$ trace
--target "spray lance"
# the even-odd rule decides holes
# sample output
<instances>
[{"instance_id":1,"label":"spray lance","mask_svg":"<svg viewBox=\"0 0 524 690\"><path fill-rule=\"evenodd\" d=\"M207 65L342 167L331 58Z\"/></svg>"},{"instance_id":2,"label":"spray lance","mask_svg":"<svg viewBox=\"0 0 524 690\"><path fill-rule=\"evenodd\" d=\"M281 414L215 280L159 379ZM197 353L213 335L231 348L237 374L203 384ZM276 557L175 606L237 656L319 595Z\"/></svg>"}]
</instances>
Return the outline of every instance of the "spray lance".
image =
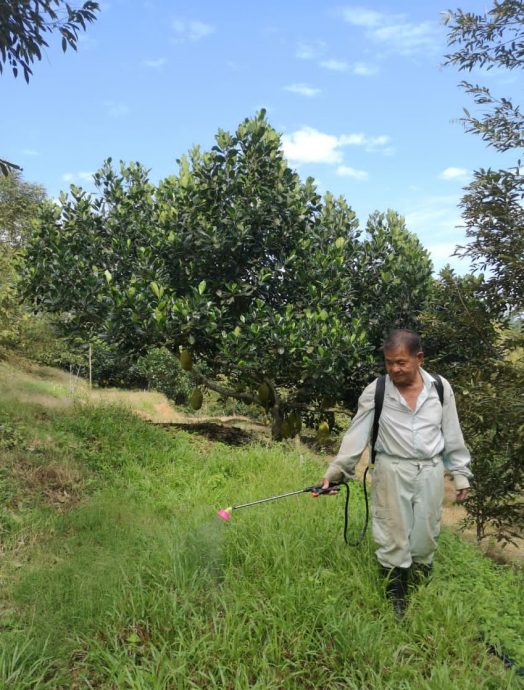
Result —
<instances>
[{"instance_id":1,"label":"spray lance","mask_svg":"<svg viewBox=\"0 0 524 690\"><path fill-rule=\"evenodd\" d=\"M344 486L346 491L344 511L344 541L349 545L356 546L362 542L369 522L369 509L366 483L367 467L363 479L363 489L365 501L365 519L364 524L359 536L355 542L349 542L347 536L349 512L350 490L348 482L330 483L328 487L323 489L321 485L316 485L278 495L268 497L242 504L230 506L217 512L217 516L224 521L230 521L233 511L244 508L249 507L299 494L310 493L314 498L323 495L332 495L340 492L341 487Z\"/></svg>"}]
</instances>

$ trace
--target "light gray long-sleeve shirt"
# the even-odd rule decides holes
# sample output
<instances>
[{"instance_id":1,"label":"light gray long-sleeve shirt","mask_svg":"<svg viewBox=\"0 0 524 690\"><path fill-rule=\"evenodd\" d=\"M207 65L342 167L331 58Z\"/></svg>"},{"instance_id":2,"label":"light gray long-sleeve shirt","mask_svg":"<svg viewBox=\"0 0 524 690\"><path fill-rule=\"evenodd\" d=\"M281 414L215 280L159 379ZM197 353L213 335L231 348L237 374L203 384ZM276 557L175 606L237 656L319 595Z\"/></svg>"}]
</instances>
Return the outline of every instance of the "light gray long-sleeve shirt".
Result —
<instances>
[{"instance_id":1,"label":"light gray long-sleeve shirt","mask_svg":"<svg viewBox=\"0 0 524 690\"><path fill-rule=\"evenodd\" d=\"M414 411L409 407L390 378L386 376L384 401L380 419L376 447L376 452L408 460L422 460L441 455L446 469L453 475L456 490L467 488L472 474L469 468L471 457L465 445L458 418L453 391L448 381L441 377L444 389L444 399L441 405L434 380L428 373L420 369L424 384ZM333 481L353 478L355 465L370 442L374 416L374 400L376 380L365 388L359 399L358 410L348 430L344 436L338 454L329 466L323 478Z\"/></svg>"}]
</instances>

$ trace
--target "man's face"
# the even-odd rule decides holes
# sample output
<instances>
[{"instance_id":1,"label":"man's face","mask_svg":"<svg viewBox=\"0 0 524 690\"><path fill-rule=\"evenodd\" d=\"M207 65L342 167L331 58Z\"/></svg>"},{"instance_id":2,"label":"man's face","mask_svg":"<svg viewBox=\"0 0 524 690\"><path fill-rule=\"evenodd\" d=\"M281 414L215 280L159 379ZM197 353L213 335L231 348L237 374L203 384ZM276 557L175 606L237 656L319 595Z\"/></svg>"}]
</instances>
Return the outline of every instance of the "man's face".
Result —
<instances>
[{"instance_id":1,"label":"man's face","mask_svg":"<svg viewBox=\"0 0 524 690\"><path fill-rule=\"evenodd\" d=\"M404 347L400 347L387 350L384 353L386 369L394 384L402 386L411 385L417 380L419 368L423 359L423 353L419 352L415 355L410 354L408 350Z\"/></svg>"}]
</instances>

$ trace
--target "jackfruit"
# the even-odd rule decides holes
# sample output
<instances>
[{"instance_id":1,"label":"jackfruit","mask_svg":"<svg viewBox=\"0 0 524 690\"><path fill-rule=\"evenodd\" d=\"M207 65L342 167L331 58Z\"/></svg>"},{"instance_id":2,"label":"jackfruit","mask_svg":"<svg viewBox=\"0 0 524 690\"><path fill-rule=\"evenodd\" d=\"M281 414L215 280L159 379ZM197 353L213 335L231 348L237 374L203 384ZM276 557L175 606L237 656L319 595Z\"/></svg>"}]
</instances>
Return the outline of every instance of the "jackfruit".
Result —
<instances>
[{"instance_id":1,"label":"jackfruit","mask_svg":"<svg viewBox=\"0 0 524 690\"><path fill-rule=\"evenodd\" d=\"M199 410L202 406L203 400L203 395L200 389L196 388L193 392L190 399L190 403L191 407L195 410Z\"/></svg>"},{"instance_id":2,"label":"jackfruit","mask_svg":"<svg viewBox=\"0 0 524 690\"><path fill-rule=\"evenodd\" d=\"M270 400L271 395L271 391L269 385L264 382L259 386L258 391L258 397L259 401L263 404L267 404Z\"/></svg>"},{"instance_id":3,"label":"jackfruit","mask_svg":"<svg viewBox=\"0 0 524 690\"><path fill-rule=\"evenodd\" d=\"M284 439L290 438L293 434L292 429L289 418L285 418L282 423L281 429L282 435Z\"/></svg>"},{"instance_id":4,"label":"jackfruit","mask_svg":"<svg viewBox=\"0 0 524 690\"><path fill-rule=\"evenodd\" d=\"M321 421L318 427L317 434L317 439L320 440L326 440L329 435L329 425L327 421L323 420L324 421Z\"/></svg>"},{"instance_id":5,"label":"jackfruit","mask_svg":"<svg viewBox=\"0 0 524 690\"><path fill-rule=\"evenodd\" d=\"M300 433L302 426L302 421L300 416L297 412L293 411L288 417L291 428L292 435L294 436Z\"/></svg>"},{"instance_id":6,"label":"jackfruit","mask_svg":"<svg viewBox=\"0 0 524 690\"><path fill-rule=\"evenodd\" d=\"M188 350L182 350L180 354L180 362L181 366L184 371L191 371L193 366L191 354Z\"/></svg>"}]
</instances>

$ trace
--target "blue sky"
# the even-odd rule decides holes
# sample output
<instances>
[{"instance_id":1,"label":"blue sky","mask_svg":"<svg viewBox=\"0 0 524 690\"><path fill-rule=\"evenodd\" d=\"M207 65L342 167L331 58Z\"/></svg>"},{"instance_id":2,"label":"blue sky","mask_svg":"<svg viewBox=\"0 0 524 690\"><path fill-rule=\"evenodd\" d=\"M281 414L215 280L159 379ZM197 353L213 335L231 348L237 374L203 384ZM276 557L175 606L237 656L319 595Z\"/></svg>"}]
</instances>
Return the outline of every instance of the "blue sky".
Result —
<instances>
[{"instance_id":1,"label":"blue sky","mask_svg":"<svg viewBox=\"0 0 524 690\"><path fill-rule=\"evenodd\" d=\"M303 178L311 175L317 180L319 191L345 195L363 226L370 212L392 208L405 216L408 227L431 253L436 270L449 261L462 274L468 265L450 257L456 244L464 242L458 207L461 191L475 167L504 166L504 157L488 149L479 138L465 133L459 121L464 106L472 105L457 85L463 76L453 68L441 68L446 47L446 31L440 14L450 6L434 1L390 0L343 4L290 0L267 0L263 3L199 0L180 2L165 0L109 0L81 38L78 52L63 52L52 40L29 85L6 70L0 78L2 135L0 157L22 164L25 179L43 184L50 195L56 196L73 182L90 190L90 176L110 155L114 161L140 161L149 168L154 181L177 171L176 159L196 144L209 148L218 129L234 130L240 121L264 107L271 123L282 135L286 157ZM509 96L517 90L514 75L494 72L481 77L497 94ZM487 3L463 0L461 9L482 12Z\"/></svg>"}]
</instances>

